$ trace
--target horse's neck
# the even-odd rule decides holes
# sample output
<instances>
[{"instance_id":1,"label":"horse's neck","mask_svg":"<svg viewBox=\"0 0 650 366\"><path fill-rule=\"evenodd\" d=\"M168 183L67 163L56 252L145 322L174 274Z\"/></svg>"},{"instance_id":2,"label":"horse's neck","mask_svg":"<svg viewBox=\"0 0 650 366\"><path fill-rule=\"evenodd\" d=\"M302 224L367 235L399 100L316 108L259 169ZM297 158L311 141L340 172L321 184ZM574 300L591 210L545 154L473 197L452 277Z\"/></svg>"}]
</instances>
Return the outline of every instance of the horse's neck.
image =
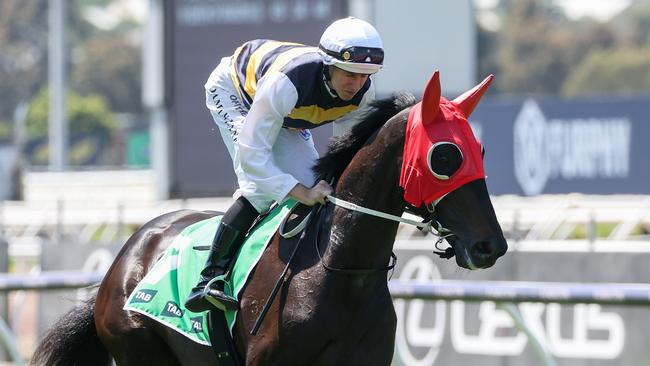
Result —
<instances>
[{"instance_id":1,"label":"horse's neck","mask_svg":"<svg viewBox=\"0 0 650 366\"><path fill-rule=\"evenodd\" d=\"M337 186L336 196L362 206L399 216L405 209L398 185L401 156L403 149L403 136L404 126L397 124L388 131L383 131L367 146L360 151L343 174ZM337 207L332 215L332 227L329 246L325 259L332 266L343 268L380 268L386 266L391 254L398 226L397 222Z\"/></svg>"}]
</instances>

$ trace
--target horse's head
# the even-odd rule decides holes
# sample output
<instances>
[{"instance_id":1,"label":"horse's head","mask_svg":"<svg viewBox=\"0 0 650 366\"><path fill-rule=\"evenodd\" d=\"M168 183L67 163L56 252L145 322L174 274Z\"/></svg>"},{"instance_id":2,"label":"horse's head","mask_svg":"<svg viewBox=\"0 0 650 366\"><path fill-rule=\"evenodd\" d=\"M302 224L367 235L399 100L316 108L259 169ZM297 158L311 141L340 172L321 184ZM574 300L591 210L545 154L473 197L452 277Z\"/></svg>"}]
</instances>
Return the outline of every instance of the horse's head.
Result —
<instances>
[{"instance_id":1,"label":"horse's head","mask_svg":"<svg viewBox=\"0 0 650 366\"><path fill-rule=\"evenodd\" d=\"M437 70L427 84L422 101L411 108L406 133L404 155L399 185L404 188L404 199L420 211L426 208L430 216L452 233L447 239L454 249L458 265L465 268L474 269L491 267L507 250L507 244L497 219L486 187L481 144L475 137L467 120L492 81L492 74L477 86L450 102L442 96L438 70Z\"/></svg>"}]
</instances>

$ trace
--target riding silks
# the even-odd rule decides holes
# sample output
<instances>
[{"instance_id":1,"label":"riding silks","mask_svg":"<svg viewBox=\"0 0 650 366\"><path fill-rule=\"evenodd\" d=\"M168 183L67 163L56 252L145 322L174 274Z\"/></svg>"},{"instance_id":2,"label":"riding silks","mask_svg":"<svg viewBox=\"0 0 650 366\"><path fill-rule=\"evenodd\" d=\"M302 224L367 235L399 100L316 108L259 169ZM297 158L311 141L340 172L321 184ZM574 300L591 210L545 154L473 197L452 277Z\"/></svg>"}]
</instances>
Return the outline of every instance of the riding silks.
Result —
<instances>
[{"instance_id":1,"label":"riding silks","mask_svg":"<svg viewBox=\"0 0 650 366\"><path fill-rule=\"evenodd\" d=\"M221 219L221 215L198 222L187 227L181 232L153 267L140 282L129 297L123 309L137 312L165 325L196 342L205 345L210 345L207 323L207 312L195 313L184 308L184 302L194 285L207 258L208 251L194 249L210 243ZM282 221L296 204L296 200L287 200L276 208L249 234L241 248L232 271L227 279L219 279L225 282L224 290L227 294L237 298L244 287L249 276ZM236 317L236 311L226 311L225 316L231 333Z\"/></svg>"}]
</instances>

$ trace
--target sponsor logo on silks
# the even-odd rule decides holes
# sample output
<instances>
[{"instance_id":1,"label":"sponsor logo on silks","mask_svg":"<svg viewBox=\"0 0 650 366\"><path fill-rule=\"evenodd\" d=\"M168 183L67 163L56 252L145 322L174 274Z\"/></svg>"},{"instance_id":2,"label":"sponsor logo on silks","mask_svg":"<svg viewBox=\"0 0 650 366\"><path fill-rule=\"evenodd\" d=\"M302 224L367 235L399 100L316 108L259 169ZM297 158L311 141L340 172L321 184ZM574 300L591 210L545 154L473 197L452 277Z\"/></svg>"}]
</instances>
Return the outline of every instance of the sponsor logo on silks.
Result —
<instances>
[{"instance_id":1,"label":"sponsor logo on silks","mask_svg":"<svg viewBox=\"0 0 650 366\"><path fill-rule=\"evenodd\" d=\"M199 333L203 332L203 316L197 316L199 317L190 318L190 322L191 320L192 327L191 331L195 333Z\"/></svg>"},{"instance_id":2,"label":"sponsor logo on silks","mask_svg":"<svg viewBox=\"0 0 650 366\"><path fill-rule=\"evenodd\" d=\"M158 291L157 290L147 289L141 289L136 292L131 301L131 303L148 303L154 298Z\"/></svg>"},{"instance_id":3,"label":"sponsor logo on silks","mask_svg":"<svg viewBox=\"0 0 650 366\"><path fill-rule=\"evenodd\" d=\"M300 134L306 142L307 141L311 138L311 132L307 129L302 129L298 131L300 132Z\"/></svg>"},{"instance_id":4,"label":"sponsor logo on silks","mask_svg":"<svg viewBox=\"0 0 650 366\"><path fill-rule=\"evenodd\" d=\"M183 315L183 311L180 307L179 305L172 301L168 301L165 305L163 310L161 314L163 316L176 317L181 318Z\"/></svg>"}]
</instances>

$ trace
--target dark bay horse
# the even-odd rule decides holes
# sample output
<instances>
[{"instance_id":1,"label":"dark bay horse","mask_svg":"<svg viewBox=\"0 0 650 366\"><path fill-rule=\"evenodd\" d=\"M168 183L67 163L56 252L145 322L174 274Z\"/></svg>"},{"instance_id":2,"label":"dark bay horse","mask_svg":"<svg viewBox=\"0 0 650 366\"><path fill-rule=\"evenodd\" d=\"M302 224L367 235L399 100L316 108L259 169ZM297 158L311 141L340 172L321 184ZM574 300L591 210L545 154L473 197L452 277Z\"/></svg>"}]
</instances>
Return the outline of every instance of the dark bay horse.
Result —
<instances>
[{"instance_id":1,"label":"dark bay horse","mask_svg":"<svg viewBox=\"0 0 650 366\"><path fill-rule=\"evenodd\" d=\"M290 266L290 272L255 337L250 331L296 243L295 238L283 239L276 234L250 278L242 296L233 335L238 352L247 365L390 365L393 355L396 317L387 283L387 268L398 228L398 222L327 204L319 230L309 230ZM490 267L508 249L493 209L484 179L480 145L473 136L466 120L489 85L490 78L453 101L441 98L439 77L437 71L427 85L422 103L415 104L414 98L405 92L375 103L348 135L334 140L327 155L320 159L315 170L319 178L334 178L336 182L335 196L362 206L397 216L408 210L436 222L453 234L448 238L460 267L474 269ZM137 313L123 310L127 297L177 235L188 225L212 216L216 213L184 210L163 215L145 224L127 241L104 278L95 296L63 317L47 334L34 355L33 363L47 365L108 365L113 358L118 365L217 365L218 361L210 348L193 342L161 324ZM422 135L438 136L443 129L443 140L429 142L424 156L411 161L407 153ZM414 115L422 122L407 122ZM462 133L452 133L455 128L462 128Z\"/></svg>"}]
</instances>

